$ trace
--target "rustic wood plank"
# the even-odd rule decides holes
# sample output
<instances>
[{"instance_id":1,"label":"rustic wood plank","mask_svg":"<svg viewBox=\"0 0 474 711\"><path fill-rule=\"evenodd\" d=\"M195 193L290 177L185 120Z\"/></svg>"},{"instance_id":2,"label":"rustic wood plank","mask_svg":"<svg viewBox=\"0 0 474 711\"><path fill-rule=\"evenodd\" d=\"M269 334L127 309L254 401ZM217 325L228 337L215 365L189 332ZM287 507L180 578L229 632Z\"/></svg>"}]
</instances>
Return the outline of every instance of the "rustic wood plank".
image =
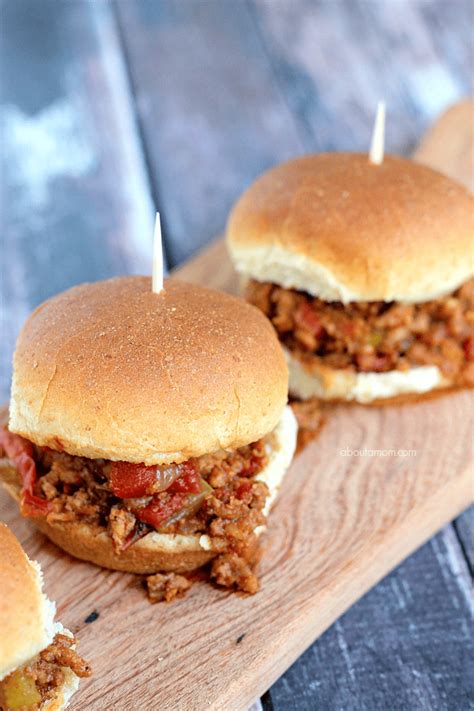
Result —
<instances>
[{"instance_id":1,"label":"rustic wood plank","mask_svg":"<svg viewBox=\"0 0 474 711\"><path fill-rule=\"evenodd\" d=\"M401 0L397 2L379 2L372 0L343 0L315 3L310 0L295 0L290 3L271 0L252 0L253 12L281 89L303 136L307 150L366 150L369 144L376 102L383 97L387 103L387 121L386 142L388 151L405 154L411 152L423 133L437 115L449 105L469 94L472 85L471 48L472 5L470 0L458 0L451 6L440 0Z\"/></svg>"},{"instance_id":2,"label":"rustic wood plank","mask_svg":"<svg viewBox=\"0 0 474 711\"><path fill-rule=\"evenodd\" d=\"M474 576L474 508L473 506L455 520L454 524L455 530L461 544L463 554L470 570L471 576Z\"/></svg>"},{"instance_id":3,"label":"rustic wood plank","mask_svg":"<svg viewBox=\"0 0 474 711\"><path fill-rule=\"evenodd\" d=\"M471 462L468 449L472 427L472 394L462 392L445 397L394 408L335 407L321 435L292 464L269 524L261 566L262 590L252 599L214 590L207 584L198 585L185 599L168 606L149 606L136 577L108 571L73 560L44 540L31 523L21 519L4 491L0 492L0 518L10 524L30 555L39 559L44 568L48 593L59 602L59 613L67 626L80 635L81 650L94 664L95 676L83 682L72 707L98 711L104 707L157 709L242 710L277 679L305 648L381 578L465 506L471 496ZM428 576L439 571L427 561L425 610L430 622L414 667L425 675L431 674L433 657L424 645L449 627L438 588ZM400 446L417 452L416 457L344 457L344 449L399 450ZM383 603L369 615L373 643L380 635L387 613ZM373 669L373 649L362 643L358 650L363 667ZM468 624L467 604L455 609L454 630ZM92 625L83 621L96 609L101 615ZM462 578L447 576L447 583L453 590ZM334 653L324 656L331 674ZM354 676L352 690L362 693ZM442 693L434 676L435 694ZM395 634L392 645L402 644ZM450 445L440 449L444 437ZM391 677L407 683L408 677ZM455 667L458 680L462 671ZM466 641L458 635L454 641Z\"/></svg>"},{"instance_id":4,"label":"rustic wood plank","mask_svg":"<svg viewBox=\"0 0 474 711\"><path fill-rule=\"evenodd\" d=\"M302 151L303 147L292 118L278 88L246 3L205 0L184 3L179 0L156 2L118 0L117 7L145 142L164 221L171 263L177 264L222 231L230 206L244 187L270 165Z\"/></svg>"},{"instance_id":5,"label":"rustic wood plank","mask_svg":"<svg viewBox=\"0 0 474 711\"><path fill-rule=\"evenodd\" d=\"M1 262L2 346L0 369L1 397L5 399L10 378L10 364L16 335L28 312L47 297L76 283L108 277L121 273L149 271L153 221L150 192L135 126L130 95L113 17L108 3L59 3L49 0L18 0L1 4L3 33L0 45L2 122L2 258Z\"/></svg>"},{"instance_id":6,"label":"rustic wood plank","mask_svg":"<svg viewBox=\"0 0 474 711\"><path fill-rule=\"evenodd\" d=\"M393 711L404 711L408 709L468 709L472 701L472 676L466 662L474 651L469 619L471 586L467 568L459 569L458 544L451 527L447 527L364 597L307 651L300 660L271 688L272 711L296 708L300 711L312 711L316 708L329 709L376 709L387 708Z\"/></svg>"}]
</instances>

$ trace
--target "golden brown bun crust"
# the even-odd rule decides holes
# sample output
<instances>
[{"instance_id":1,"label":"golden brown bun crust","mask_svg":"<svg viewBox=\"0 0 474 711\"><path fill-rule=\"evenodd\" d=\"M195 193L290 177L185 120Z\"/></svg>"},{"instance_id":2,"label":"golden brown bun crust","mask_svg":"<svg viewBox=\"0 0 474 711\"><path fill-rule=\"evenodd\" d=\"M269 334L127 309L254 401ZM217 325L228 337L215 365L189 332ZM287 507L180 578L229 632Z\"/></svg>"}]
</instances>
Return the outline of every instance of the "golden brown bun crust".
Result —
<instances>
[{"instance_id":1,"label":"golden brown bun crust","mask_svg":"<svg viewBox=\"0 0 474 711\"><path fill-rule=\"evenodd\" d=\"M320 362L307 362L285 348L289 369L289 391L292 396L302 400L307 400L315 397L325 401L354 401L365 404L404 394L422 394L440 388L450 387L452 383L446 378L438 367L433 364L413 367L403 371L395 370L384 372L356 372L345 369L337 369Z\"/></svg>"},{"instance_id":2,"label":"golden brown bun crust","mask_svg":"<svg viewBox=\"0 0 474 711\"><path fill-rule=\"evenodd\" d=\"M54 609L45 599L41 592L39 571L26 555L17 539L4 523L0 523L0 679L34 656L49 643Z\"/></svg>"},{"instance_id":3,"label":"golden brown bun crust","mask_svg":"<svg viewBox=\"0 0 474 711\"><path fill-rule=\"evenodd\" d=\"M38 528L54 543L74 557L85 560L106 568L140 574L149 574L161 571L170 571L180 573L196 569L204 565L216 555L216 551L207 551L199 547L198 537L194 537L196 550L189 549L180 551L172 550L161 550L153 544L153 537L149 535L138 541L121 554L117 554L114 550L110 536L104 531L96 531L89 525L82 523L60 523L51 525L41 518L35 521Z\"/></svg>"},{"instance_id":4,"label":"golden brown bun crust","mask_svg":"<svg viewBox=\"0 0 474 711\"><path fill-rule=\"evenodd\" d=\"M15 354L9 428L38 444L64 449L74 455L151 464L184 460L223 448L236 448L258 439L273 429L280 418L287 399L288 374L284 357L272 326L257 309L234 297L174 280L166 280L164 293L154 294L151 290L151 279L144 277L125 277L76 287L44 302L28 319L19 337Z\"/></svg>"},{"instance_id":5,"label":"golden brown bun crust","mask_svg":"<svg viewBox=\"0 0 474 711\"><path fill-rule=\"evenodd\" d=\"M229 250L239 273L261 281L272 281L285 287L303 290L329 301L371 301L375 300L424 301L452 291L472 276L474 269L474 199L466 189L440 173L403 158L386 156L381 165L369 164L367 154L345 153L330 153L301 157L277 166L263 175L243 194L230 215L227 230Z\"/></svg>"}]
</instances>

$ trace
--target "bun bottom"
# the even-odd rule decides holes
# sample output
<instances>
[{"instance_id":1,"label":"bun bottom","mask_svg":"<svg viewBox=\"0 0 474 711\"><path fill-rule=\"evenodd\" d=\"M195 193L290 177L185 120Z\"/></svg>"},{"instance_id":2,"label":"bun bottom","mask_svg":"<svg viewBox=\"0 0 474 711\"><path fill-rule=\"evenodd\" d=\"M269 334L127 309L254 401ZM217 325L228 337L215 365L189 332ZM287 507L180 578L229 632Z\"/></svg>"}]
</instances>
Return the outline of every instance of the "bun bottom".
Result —
<instances>
[{"instance_id":1,"label":"bun bottom","mask_svg":"<svg viewBox=\"0 0 474 711\"><path fill-rule=\"evenodd\" d=\"M444 386L422 393L408 393L385 398L379 398L363 404L365 407L374 408L398 406L417 403L442 397L462 389L460 386ZM355 401L342 401L332 401L336 404L344 403L349 406L356 406L362 404Z\"/></svg>"},{"instance_id":2,"label":"bun bottom","mask_svg":"<svg viewBox=\"0 0 474 711\"><path fill-rule=\"evenodd\" d=\"M158 572L187 572L203 566L219 553L218 549L210 547L210 540L207 536L195 535L162 534L151 532L120 554L115 551L111 538L105 530L82 522L61 522L51 524L38 517L34 522L37 528L54 543L72 556L105 568L139 574L150 574ZM18 503L20 499L20 486L4 483L3 486Z\"/></svg>"},{"instance_id":3,"label":"bun bottom","mask_svg":"<svg viewBox=\"0 0 474 711\"><path fill-rule=\"evenodd\" d=\"M170 540L168 551L163 545L163 535L152 532L120 554L116 553L109 535L102 529L96 529L84 523L73 522L57 524L49 524L45 521L37 520L36 525L51 541L71 555L106 568L140 574L151 574L159 571L180 573L190 571L203 566L217 554L218 550L204 550L200 544L200 536L195 535L185 536L176 536L177 541ZM174 539L169 534L166 539Z\"/></svg>"},{"instance_id":4,"label":"bun bottom","mask_svg":"<svg viewBox=\"0 0 474 711\"><path fill-rule=\"evenodd\" d=\"M436 365L414 367L406 371L392 371L380 373L372 372L357 373L333 368L318 364L306 364L285 349L285 353L289 368L289 391L292 396L304 401L313 398L333 402L349 402L367 405L391 404L417 400L434 392L453 390L453 384L445 378Z\"/></svg>"}]
</instances>

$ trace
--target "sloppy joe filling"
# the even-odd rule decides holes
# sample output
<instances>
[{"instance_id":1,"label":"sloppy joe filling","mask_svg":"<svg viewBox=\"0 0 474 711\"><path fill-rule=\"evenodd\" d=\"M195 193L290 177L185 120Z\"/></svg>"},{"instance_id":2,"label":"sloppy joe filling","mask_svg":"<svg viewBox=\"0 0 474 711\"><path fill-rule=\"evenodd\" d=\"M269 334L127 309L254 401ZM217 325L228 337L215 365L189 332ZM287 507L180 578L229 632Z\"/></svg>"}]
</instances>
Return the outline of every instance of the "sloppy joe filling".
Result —
<instances>
[{"instance_id":1,"label":"sloppy joe filling","mask_svg":"<svg viewBox=\"0 0 474 711\"><path fill-rule=\"evenodd\" d=\"M230 451L221 451L183 462L157 466L79 457L45 447L39 447L2 427L0 431L0 447L10 462L10 469L2 467L3 479L22 486L21 507L23 515L30 517L44 517L49 524L81 521L107 531L118 555L150 532L189 534L204 534L210 537L212 549L239 557L247 564L253 564L257 539L255 529L266 522L263 511L269 491L267 485L256 478L268 463L268 448L274 445L272 434L252 444ZM256 583L254 579L243 588L255 592ZM242 588L239 575L231 585ZM213 572L215 578L219 563L216 559Z\"/></svg>"},{"instance_id":2,"label":"sloppy joe filling","mask_svg":"<svg viewBox=\"0 0 474 711\"><path fill-rule=\"evenodd\" d=\"M85 677L90 676L91 670L87 663L72 648L75 643L74 638L58 633L54 638L51 644L45 649L30 663L14 671L0 682L0 711L12 711L28 709L28 711L35 711L41 708L44 703L54 698L59 687L63 684L65 671L70 668L78 677Z\"/></svg>"},{"instance_id":3,"label":"sloppy joe filling","mask_svg":"<svg viewBox=\"0 0 474 711\"><path fill-rule=\"evenodd\" d=\"M283 288L274 284L249 281L246 293L247 300L256 306L272 321L281 341L292 354L304 363L325 365L333 369L344 369L354 372L385 372L393 370L407 370L415 366L435 365L452 384L474 386L474 278L449 295L435 300L414 304L391 302L354 302L347 304L336 302L325 302L304 292Z\"/></svg>"}]
</instances>

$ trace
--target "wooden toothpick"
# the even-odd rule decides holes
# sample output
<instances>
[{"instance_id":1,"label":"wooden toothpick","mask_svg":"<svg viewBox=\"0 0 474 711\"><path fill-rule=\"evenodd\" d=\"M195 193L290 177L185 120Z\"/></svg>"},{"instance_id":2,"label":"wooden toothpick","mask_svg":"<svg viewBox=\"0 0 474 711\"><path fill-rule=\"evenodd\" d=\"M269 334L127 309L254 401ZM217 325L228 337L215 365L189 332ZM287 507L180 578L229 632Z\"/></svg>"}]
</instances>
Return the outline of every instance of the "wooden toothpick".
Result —
<instances>
[{"instance_id":1,"label":"wooden toothpick","mask_svg":"<svg viewBox=\"0 0 474 711\"><path fill-rule=\"evenodd\" d=\"M385 123L385 101L379 101L378 103L371 144L369 156L369 162L376 165L380 165L383 161L384 157Z\"/></svg>"},{"instance_id":2,"label":"wooden toothpick","mask_svg":"<svg viewBox=\"0 0 474 711\"><path fill-rule=\"evenodd\" d=\"M152 286L152 291L155 293L160 293L163 289L163 254L162 239L160 217L159 213L157 211L155 222L153 248Z\"/></svg>"}]
</instances>

